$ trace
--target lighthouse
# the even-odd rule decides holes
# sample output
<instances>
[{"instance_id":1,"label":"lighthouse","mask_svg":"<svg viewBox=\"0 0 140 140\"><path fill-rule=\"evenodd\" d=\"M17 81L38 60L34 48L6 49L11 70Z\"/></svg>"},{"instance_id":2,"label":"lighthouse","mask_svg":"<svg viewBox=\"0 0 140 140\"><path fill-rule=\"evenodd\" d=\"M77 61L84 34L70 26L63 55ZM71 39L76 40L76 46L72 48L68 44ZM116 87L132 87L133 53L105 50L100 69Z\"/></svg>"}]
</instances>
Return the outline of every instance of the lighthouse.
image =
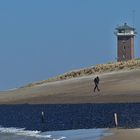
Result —
<instances>
[{"instance_id":1,"label":"lighthouse","mask_svg":"<svg viewBox=\"0 0 140 140\"><path fill-rule=\"evenodd\" d=\"M135 30L135 28L128 26L127 23L124 23L124 25L120 26L119 25L116 29L115 35L117 36L117 61L125 61L134 59L134 37L136 33Z\"/></svg>"}]
</instances>

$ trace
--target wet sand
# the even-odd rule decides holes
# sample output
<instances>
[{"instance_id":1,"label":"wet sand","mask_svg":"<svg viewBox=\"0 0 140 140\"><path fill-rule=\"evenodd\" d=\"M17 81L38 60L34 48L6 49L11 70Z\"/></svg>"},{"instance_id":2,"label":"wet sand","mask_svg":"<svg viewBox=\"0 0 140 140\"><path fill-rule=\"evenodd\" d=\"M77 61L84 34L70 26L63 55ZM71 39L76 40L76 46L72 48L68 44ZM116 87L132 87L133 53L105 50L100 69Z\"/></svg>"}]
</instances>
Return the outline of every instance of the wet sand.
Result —
<instances>
[{"instance_id":1,"label":"wet sand","mask_svg":"<svg viewBox=\"0 0 140 140\"><path fill-rule=\"evenodd\" d=\"M103 74L99 74L100 80L100 84L99 86L101 91L99 92L95 92L93 91L94 87L94 83L93 80L96 75L86 76L71 79L67 80L53 82L40 85L28 88L22 88L14 90L2 92L0 92L0 104L27 104L25 103L34 104L48 104L63 103L61 104L68 103L106 103L135 102L139 102L140 100L140 70L131 70L127 71L122 71Z\"/></svg>"},{"instance_id":2,"label":"wet sand","mask_svg":"<svg viewBox=\"0 0 140 140\"><path fill-rule=\"evenodd\" d=\"M107 136L101 139L104 140L140 140L140 129L112 129L109 131L113 133L113 134L109 136Z\"/></svg>"}]
</instances>

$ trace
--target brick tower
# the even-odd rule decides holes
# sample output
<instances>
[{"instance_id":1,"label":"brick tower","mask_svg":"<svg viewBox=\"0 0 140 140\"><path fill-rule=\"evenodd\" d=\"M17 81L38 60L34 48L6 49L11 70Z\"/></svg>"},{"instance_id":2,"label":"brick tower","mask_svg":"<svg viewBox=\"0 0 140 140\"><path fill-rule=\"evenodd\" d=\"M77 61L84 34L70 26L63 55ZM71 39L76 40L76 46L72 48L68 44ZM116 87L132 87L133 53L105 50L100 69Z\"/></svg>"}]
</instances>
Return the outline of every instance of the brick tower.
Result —
<instances>
[{"instance_id":1,"label":"brick tower","mask_svg":"<svg viewBox=\"0 0 140 140\"><path fill-rule=\"evenodd\" d=\"M135 28L128 26L127 23L123 23L125 24L121 26L119 26L116 28L117 32L116 30L115 34L117 37L117 61L125 61L129 60L134 59L134 38L136 31L135 33Z\"/></svg>"}]
</instances>

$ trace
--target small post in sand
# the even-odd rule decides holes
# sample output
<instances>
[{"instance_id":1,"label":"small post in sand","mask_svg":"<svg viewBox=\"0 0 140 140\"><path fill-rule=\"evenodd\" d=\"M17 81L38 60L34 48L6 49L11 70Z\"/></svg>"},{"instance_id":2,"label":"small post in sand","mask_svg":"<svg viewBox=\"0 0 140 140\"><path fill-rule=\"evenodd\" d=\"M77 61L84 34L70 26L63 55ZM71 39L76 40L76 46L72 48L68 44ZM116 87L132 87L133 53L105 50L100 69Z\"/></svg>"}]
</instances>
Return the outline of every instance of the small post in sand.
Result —
<instances>
[{"instance_id":1,"label":"small post in sand","mask_svg":"<svg viewBox=\"0 0 140 140\"><path fill-rule=\"evenodd\" d=\"M44 112L42 110L41 115L41 122L44 123Z\"/></svg>"},{"instance_id":2,"label":"small post in sand","mask_svg":"<svg viewBox=\"0 0 140 140\"><path fill-rule=\"evenodd\" d=\"M117 113L114 113L114 118L116 129L118 126L118 120Z\"/></svg>"}]
</instances>

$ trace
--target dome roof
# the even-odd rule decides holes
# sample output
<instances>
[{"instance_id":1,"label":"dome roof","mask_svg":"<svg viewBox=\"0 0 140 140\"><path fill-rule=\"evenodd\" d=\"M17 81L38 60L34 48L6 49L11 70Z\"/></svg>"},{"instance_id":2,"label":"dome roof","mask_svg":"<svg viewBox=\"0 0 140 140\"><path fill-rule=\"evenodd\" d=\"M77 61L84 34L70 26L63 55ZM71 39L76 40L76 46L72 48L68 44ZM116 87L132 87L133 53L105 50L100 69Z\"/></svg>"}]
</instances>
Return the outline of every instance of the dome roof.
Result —
<instances>
[{"instance_id":1,"label":"dome roof","mask_svg":"<svg viewBox=\"0 0 140 140\"><path fill-rule=\"evenodd\" d=\"M116 30L135 30L135 28L128 26L127 23L124 23L124 25L120 26L117 27Z\"/></svg>"}]
</instances>

